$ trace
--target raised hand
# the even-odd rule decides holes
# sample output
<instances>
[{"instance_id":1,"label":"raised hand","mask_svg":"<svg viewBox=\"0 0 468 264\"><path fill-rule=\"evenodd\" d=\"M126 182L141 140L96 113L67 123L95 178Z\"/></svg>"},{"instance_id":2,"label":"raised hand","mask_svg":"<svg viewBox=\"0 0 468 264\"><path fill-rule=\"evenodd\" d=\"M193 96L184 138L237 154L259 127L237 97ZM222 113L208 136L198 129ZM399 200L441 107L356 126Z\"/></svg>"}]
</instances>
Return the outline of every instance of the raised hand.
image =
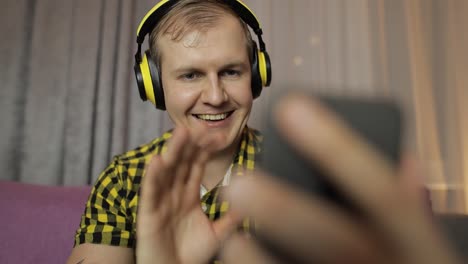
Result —
<instances>
[{"instance_id":1,"label":"raised hand","mask_svg":"<svg viewBox=\"0 0 468 264\"><path fill-rule=\"evenodd\" d=\"M167 147L167 152L161 155L155 155L149 163L142 181L139 208L137 216L137 242L136 253L137 263L207 263L218 251L222 241L235 227L237 223L232 216L228 213L215 222L211 222L203 212L200 203L200 185L204 172L205 165L209 158L209 152L199 147L189 135L187 130L182 127L177 127Z\"/></svg>"},{"instance_id":2,"label":"raised hand","mask_svg":"<svg viewBox=\"0 0 468 264\"><path fill-rule=\"evenodd\" d=\"M413 162L404 161L400 169L394 167L361 138L340 121L338 117L317 102L302 96L293 95L282 102L276 110L276 115L280 129L288 141L301 152L305 158L319 163L327 173L327 177L350 199L360 208L363 214L357 217L318 197L300 192L291 187L282 185L267 175L257 175L251 179L241 179L230 186L226 196L231 204L231 209L245 215L253 216L261 228L258 231L301 263L389 263L416 264L420 263L447 264L459 263L456 257L435 227L427 212L427 207L422 198L422 181L417 189L418 172ZM224 250L225 263L274 263L274 257L260 248L254 240L238 235L229 240Z\"/></svg>"}]
</instances>

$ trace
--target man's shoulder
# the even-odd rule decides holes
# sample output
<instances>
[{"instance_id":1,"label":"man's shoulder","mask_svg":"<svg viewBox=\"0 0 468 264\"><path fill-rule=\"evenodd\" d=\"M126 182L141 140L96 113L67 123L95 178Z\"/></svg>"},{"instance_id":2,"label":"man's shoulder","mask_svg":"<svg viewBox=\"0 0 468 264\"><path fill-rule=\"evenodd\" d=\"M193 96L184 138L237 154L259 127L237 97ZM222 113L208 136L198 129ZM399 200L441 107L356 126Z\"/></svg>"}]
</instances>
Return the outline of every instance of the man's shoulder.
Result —
<instances>
[{"instance_id":1,"label":"man's shoulder","mask_svg":"<svg viewBox=\"0 0 468 264\"><path fill-rule=\"evenodd\" d=\"M154 139L147 143L141 145L133 149L121 154L114 157L114 162L121 164L129 164L145 162L149 160L153 155L158 155L165 151L166 145L167 140L172 137L172 130L169 130L160 136Z\"/></svg>"},{"instance_id":2,"label":"man's shoulder","mask_svg":"<svg viewBox=\"0 0 468 264\"><path fill-rule=\"evenodd\" d=\"M261 152L261 150L263 139L263 135L259 130L249 127L248 126L246 130L248 137L247 136L248 144L255 148L255 152Z\"/></svg>"},{"instance_id":3,"label":"man's shoulder","mask_svg":"<svg viewBox=\"0 0 468 264\"><path fill-rule=\"evenodd\" d=\"M247 127L247 132L248 130L249 135L251 135L254 140L258 142L262 142L263 140L263 135L260 130L254 129L256 128Z\"/></svg>"}]
</instances>

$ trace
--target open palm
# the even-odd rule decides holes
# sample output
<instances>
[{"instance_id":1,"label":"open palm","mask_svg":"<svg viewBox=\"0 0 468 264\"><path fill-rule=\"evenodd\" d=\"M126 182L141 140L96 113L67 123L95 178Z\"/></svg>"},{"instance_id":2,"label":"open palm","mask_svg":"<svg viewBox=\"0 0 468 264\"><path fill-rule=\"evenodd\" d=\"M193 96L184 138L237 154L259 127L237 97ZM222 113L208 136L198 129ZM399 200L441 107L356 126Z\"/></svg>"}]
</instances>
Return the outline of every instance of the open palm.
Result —
<instances>
[{"instance_id":1,"label":"open palm","mask_svg":"<svg viewBox=\"0 0 468 264\"><path fill-rule=\"evenodd\" d=\"M137 263L206 263L215 255L219 248L221 240L236 226L229 214L215 222L211 222L201 209L199 192L201 180L203 176L205 164L208 158L208 153L200 149L189 137L187 131L182 128L177 128L174 133L166 153L160 156L154 156L146 170L141 189L140 204L137 217L137 246L136 251Z\"/></svg>"}]
</instances>

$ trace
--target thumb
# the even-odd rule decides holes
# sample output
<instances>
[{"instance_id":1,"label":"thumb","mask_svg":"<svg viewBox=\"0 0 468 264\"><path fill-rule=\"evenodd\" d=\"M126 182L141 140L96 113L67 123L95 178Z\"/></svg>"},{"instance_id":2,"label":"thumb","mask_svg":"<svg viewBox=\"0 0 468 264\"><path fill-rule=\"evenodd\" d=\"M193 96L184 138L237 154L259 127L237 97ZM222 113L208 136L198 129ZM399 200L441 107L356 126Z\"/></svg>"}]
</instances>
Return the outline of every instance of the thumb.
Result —
<instances>
[{"instance_id":1,"label":"thumb","mask_svg":"<svg viewBox=\"0 0 468 264\"><path fill-rule=\"evenodd\" d=\"M242 220L242 219L239 214L236 213L232 210L228 210L220 219L216 220L213 224L213 229L218 241L223 242L229 238L230 236L236 229Z\"/></svg>"},{"instance_id":2,"label":"thumb","mask_svg":"<svg viewBox=\"0 0 468 264\"><path fill-rule=\"evenodd\" d=\"M399 177L401 186L411 200L419 204L420 207L430 212L432 211L432 206L430 198L430 194L428 189L425 184L424 171L421 167L421 165L418 161L413 154L405 153L401 161Z\"/></svg>"}]
</instances>

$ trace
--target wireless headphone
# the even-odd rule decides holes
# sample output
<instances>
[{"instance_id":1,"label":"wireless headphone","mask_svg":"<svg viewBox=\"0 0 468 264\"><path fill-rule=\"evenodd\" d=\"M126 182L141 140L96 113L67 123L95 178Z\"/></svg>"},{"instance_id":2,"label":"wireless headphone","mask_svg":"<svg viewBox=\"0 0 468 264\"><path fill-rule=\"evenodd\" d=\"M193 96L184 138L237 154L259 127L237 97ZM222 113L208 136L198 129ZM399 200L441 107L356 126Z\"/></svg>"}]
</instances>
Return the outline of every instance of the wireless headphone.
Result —
<instances>
[{"instance_id":1,"label":"wireless headphone","mask_svg":"<svg viewBox=\"0 0 468 264\"><path fill-rule=\"evenodd\" d=\"M148 12L140 23L137 32L137 39L138 49L135 55L135 62L134 69L140 96L143 101L149 100L159 109L164 110L166 109L161 78L161 70L158 65L152 58L149 50L146 50L142 57L141 46L145 37L152 31L162 18L179 0L162 0L157 4ZM230 6L235 13L251 28L257 36L259 43L259 50L253 40L254 51L251 66L252 71L251 84L253 98L257 98L261 94L262 88L270 85L271 81L271 65L269 56L262 38L263 33L258 20L253 12L240 0L224 0L223 2Z\"/></svg>"}]
</instances>

